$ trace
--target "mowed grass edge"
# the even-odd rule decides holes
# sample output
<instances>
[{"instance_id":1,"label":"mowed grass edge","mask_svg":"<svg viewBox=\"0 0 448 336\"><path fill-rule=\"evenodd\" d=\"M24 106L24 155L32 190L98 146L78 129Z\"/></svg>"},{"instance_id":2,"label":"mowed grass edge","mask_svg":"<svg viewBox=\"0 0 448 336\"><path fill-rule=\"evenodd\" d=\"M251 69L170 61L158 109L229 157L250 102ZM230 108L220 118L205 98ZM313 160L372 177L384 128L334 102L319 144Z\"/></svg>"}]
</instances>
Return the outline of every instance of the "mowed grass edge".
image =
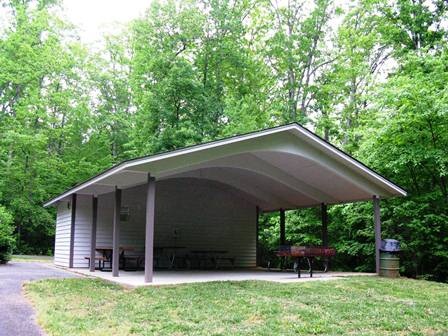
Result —
<instances>
[{"instance_id":1,"label":"mowed grass edge","mask_svg":"<svg viewBox=\"0 0 448 336\"><path fill-rule=\"evenodd\" d=\"M52 263L54 259L54 256L37 255L12 255L11 260L11 262L33 262Z\"/></svg>"},{"instance_id":2,"label":"mowed grass edge","mask_svg":"<svg viewBox=\"0 0 448 336\"><path fill-rule=\"evenodd\" d=\"M259 281L218 282L139 288L130 290L98 279L69 279L32 282L25 285L25 291L36 309L38 321L49 335L272 335L339 335L343 334L364 335L448 335L448 284L406 279L387 279L375 277L353 277L347 279L283 284Z\"/></svg>"}]
</instances>

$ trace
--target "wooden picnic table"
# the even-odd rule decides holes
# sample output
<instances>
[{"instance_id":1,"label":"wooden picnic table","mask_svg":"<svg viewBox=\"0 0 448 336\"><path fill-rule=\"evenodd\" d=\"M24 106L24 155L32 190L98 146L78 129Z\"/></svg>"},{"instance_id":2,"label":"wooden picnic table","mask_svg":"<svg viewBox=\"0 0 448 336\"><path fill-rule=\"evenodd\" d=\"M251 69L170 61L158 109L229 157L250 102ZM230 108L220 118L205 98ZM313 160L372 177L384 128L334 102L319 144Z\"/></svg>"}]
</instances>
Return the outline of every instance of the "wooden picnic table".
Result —
<instances>
[{"instance_id":1,"label":"wooden picnic table","mask_svg":"<svg viewBox=\"0 0 448 336\"><path fill-rule=\"evenodd\" d=\"M224 254L229 252L225 250L224 250L192 250L191 253L200 254Z\"/></svg>"},{"instance_id":2,"label":"wooden picnic table","mask_svg":"<svg viewBox=\"0 0 448 336\"><path fill-rule=\"evenodd\" d=\"M98 251L102 251L113 250L113 247L109 246L97 246L96 249ZM133 251L134 249L134 247L130 246L120 246L119 249L121 252L126 251Z\"/></svg>"},{"instance_id":3,"label":"wooden picnic table","mask_svg":"<svg viewBox=\"0 0 448 336\"><path fill-rule=\"evenodd\" d=\"M227 250L225 250L203 249L205 250L192 250L191 253L197 255L199 265L198 265L200 269L202 265L206 266L207 262L210 261L213 265L216 270L217 268L218 270L220 261L225 260L230 262L233 268L234 264L235 258L231 256L227 256L228 252Z\"/></svg>"},{"instance_id":4,"label":"wooden picnic table","mask_svg":"<svg viewBox=\"0 0 448 336\"><path fill-rule=\"evenodd\" d=\"M99 268L102 271L111 271L112 269L113 253L113 248L109 246L98 246L94 249L102 255L103 266ZM120 258L124 257L125 250L126 251L133 251L134 249L133 247L127 246L120 246L119 248L119 252ZM105 262L109 263L109 268L105 268Z\"/></svg>"},{"instance_id":5,"label":"wooden picnic table","mask_svg":"<svg viewBox=\"0 0 448 336\"><path fill-rule=\"evenodd\" d=\"M154 249L157 250L161 251L162 255L163 254L166 252L167 252L169 261L169 269L171 269L175 268L176 264L175 264L178 250L183 250L187 248L183 246L171 246L167 245L169 246L155 246Z\"/></svg>"}]
</instances>

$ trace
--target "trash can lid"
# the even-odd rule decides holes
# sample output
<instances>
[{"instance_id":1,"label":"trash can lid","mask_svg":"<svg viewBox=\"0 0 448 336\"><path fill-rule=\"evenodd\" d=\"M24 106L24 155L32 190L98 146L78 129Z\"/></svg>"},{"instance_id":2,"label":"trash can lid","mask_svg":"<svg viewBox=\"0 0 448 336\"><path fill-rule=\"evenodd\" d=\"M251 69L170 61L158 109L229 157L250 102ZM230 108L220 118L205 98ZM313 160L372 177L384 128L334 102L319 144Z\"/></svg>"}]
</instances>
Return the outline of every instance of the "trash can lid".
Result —
<instances>
[{"instance_id":1,"label":"trash can lid","mask_svg":"<svg viewBox=\"0 0 448 336\"><path fill-rule=\"evenodd\" d=\"M395 239L383 239L382 241L386 242L387 243L398 243L399 245L399 241Z\"/></svg>"},{"instance_id":2,"label":"trash can lid","mask_svg":"<svg viewBox=\"0 0 448 336\"><path fill-rule=\"evenodd\" d=\"M383 239L381 242L381 246L380 250L387 252L395 252L400 251L400 244L398 240L392 239Z\"/></svg>"}]
</instances>

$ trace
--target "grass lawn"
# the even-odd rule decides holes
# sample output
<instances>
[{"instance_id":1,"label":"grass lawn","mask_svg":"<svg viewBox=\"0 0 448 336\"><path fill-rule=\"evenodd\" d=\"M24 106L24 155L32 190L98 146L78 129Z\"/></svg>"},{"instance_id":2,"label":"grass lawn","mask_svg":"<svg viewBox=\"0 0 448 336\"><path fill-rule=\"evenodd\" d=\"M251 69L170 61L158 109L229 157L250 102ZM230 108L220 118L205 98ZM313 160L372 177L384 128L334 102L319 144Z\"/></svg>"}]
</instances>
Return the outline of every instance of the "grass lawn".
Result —
<instances>
[{"instance_id":1,"label":"grass lawn","mask_svg":"<svg viewBox=\"0 0 448 336\"><path fill-rule=\"evenodd\" d=\"M53 262L53 256L37 255L12 255L11 261L22 262L44 262L49 263Z\"/></svg>"},{"instance_id":2,"label":"grass lawn","mask_svg":"<svg viewBox=\"0 0 448 336\"><path fill-rule=\"evenodd\" d=\"M252 335L307 335L312 334L339 335L343 334L362 335L448 335L448 284L404 279L392 280L373 277L355 277L350 279L283 284L257 281L233 282L217 282L157 287L149 287L130 290L100 280L82 279L46 280L26 284L26 293L37 309L39 322L50 335Z\"/></svg>"}]
</instances>

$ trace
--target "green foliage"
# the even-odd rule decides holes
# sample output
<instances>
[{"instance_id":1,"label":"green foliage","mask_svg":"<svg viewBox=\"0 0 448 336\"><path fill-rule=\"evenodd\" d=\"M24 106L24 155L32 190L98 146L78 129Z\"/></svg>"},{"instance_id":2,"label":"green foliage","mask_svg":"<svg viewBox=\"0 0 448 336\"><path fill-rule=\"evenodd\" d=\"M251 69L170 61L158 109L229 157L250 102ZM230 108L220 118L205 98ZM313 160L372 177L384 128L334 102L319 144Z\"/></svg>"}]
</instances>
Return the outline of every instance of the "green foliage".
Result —
<instances>
[{"instance_id":1,"label":"green foliage","mask_svg":"<svg viewBox=\"0 0 448 336\"><path fill-rule=\"evenodd\" d=\"M444 51L437 55L426 54L422 56L411 54L407 57L400 71L393 76L378 92L377 102L375 106L377 118L369 123L370 127L366 129L366 140L361 144L360 154L369 164L396 181L409 191L410 197L403 200L391 201L385 213L386 221L396 237L401 237L404 244L405 267L406 273L414 276L430 274L440 280L448 279L446 268L448 261L446 250L448 227L447 217L448 205L447 178L448 119L447 110L448 97L445 84L448 79L447 55Z\"/></svg>"},{"instance_id":2,"label":"green foliage","mask_svg":"<svg viewBox=\"0 0 448 336\"><path fill-rule=\"evenodd\" d=\"M354 6L346 13L336 39L337 48L333 54L334 60L319 80L319 89L316 93L319 117L315 124L319 132L367 164L405 188L410 194L409 198L382 202L383 237L400 239L402 245L402 273L414 277L419 276L446 281L447 194L446 180L448 123L446 94L447 70L447 47L442 37L446 36L443 26L436 23L442 21L448 7L437 1L432 7L427 3L399 1L395 4L384 1L363 1L361 6ZM372 220L372 207L370 202L352 204L330 207L329 240L338 252L333 261L333 268L372 271L374 267L374 236ZM287 234L292 243L319 242L320 228L317 210L287 216L287 231L296 230L302 235ZM262 243L270 249L275 249L278 242L278 218L274 215L262 222ZM378 80L385 75L384 64L397 61L399 66L389 71L389 78Z\"/></svg>"},{"instance_id":3,"label":"green foliage","mask_svg":"<svg viewBox=\"0 0 448 336\"><path fill-rule=\"evenodd\" d=\"M404 56L409 52L417 52L428 49L438 49L444 42L447 33L445 24L447 9L446 3L439 0L420 1L406 0L397 0L392 6L389 1L379 1L378 10L382 19L382 23L378 30L386 43L392 46L396 54L400 56Z\"/></svg>"},{"instance_id":4,"label":"green foliage","mask_svg":"<svg viewBox=\"0 0 448 336\"><path fill-rule=\"evenodd\" d=\"M330 208L330 218L329 233L330 245L336 249L337 255L333 262L333 267L344 270L371 271L375 270L375 250L373 218L373 208L371 202L362 202L358 203L336 206ZM383 237L387 238L383 229Z\"/></svg>"},{"instance_id":5,"label":"green foliage","mask_svg":"<svg viewBox=\"0 0 448 336\"><path fill-rule=\"evenodd\" d=\"M13 223L13 219L12 215L8 212L6 208L0 205L0 264L5 263L9 261L11 257L11 255L15 242L13 235L14 228L12 224Z\"/></svg>"},{"instance_id":6,"label":"green foliage","mask_svg":"<svg viewBox=\"0 0 448 336\"><path fill-rule=\"evenodd\" d=\"M401 257L404 273L409 276L416 277L422 277L433 280L444 281L448 281L448 255L446 247L448 242L447 238L448 230L448 208L447 203L440 193L436 191L410 197L404 201L389 201L387 206L384 210L387 219L384 223L384 234L395 237L403 242Z\"/></svg>"},{"instance_id":7,"label":"green foliage","mask_svg":"<svg viewBox=\"0 0 448 336\"><path fill-rule=\"evenodd\" d=\"M262 44L260 52L271 69L271 74L275 79L271 89L274 93L273 98L276 109L280 110L281 114L278 118L280 123L295 121L305 123L309 121L315 97L319 89L315 84L321 74L322 68L329 63L326 51L325 38L329 36L328 26L333 10L331 1L323 0L313 1L310 11L304 11L303 8L308 6L307 1L289 1L286 5L282 5L278 2L270 1L260 23Z\"/></svg>"},{"instance_id":8,"label":"green foliage","mask_svg":"<svg viewBox=\"0 0 448 336\"><path fill-rule=\"evenodd\" d=\"M411 193L416 194L437 190L441 192L445 199L448 197L446 181L448 158L446 149L448 144L448 135L446 131L448 127L448 94L445 83L448 79L448 70L446 66L447 54L444 50L440 55L434 56L427 54L423 56L410 55L402 67L401 71L393 76L379 91L375 107L378 111L376 119L371 121L360 153L373 165L405 186Z\"/></svg>"},{"instance_id":9,"label":"green foliage","mask_svg":"<svg viewBox=\"0 0 448 336\"><path fill-rule=\"evenodd\" d=\"M28 2L11 2L12 11L10 28L0 33L0 193L2 203L14 217L15 233L17 240L17 252L28 253L48 253L53 247L54 224L53 211L43 209L42 205L48 198L67 187L109 165L112 161L106 156L107 151L96 142L88 142L94 118L90 105L92 87L88 85L86 71L88 67L86 59L86 50L74 39L69 38L70 27L51 14L51 2L40 2L36 7L34 1Z\"/></svg>"},{"instance_id":10,"label":"green foliage","mask_svg":"<svg viewBox=\"0 0 448 336\"><path fill-rule=\"evenodd\" d=\"M172 149L216 138L220 136L260 128L267 125L268 115L262 109L265 105L262 83L257 76L261 75L265 66L254 58L246 37L252 33L245 20L253 5L250 1L238 3L213 1L201 2L188 1L179 3L172 1L164 3L154 1L144 19L134 21L130 34L132 54L130 80L136 108L135 122L137 127L133 133L133 143L139 154L143 154Z\"/></svg>"}]
</instances>

